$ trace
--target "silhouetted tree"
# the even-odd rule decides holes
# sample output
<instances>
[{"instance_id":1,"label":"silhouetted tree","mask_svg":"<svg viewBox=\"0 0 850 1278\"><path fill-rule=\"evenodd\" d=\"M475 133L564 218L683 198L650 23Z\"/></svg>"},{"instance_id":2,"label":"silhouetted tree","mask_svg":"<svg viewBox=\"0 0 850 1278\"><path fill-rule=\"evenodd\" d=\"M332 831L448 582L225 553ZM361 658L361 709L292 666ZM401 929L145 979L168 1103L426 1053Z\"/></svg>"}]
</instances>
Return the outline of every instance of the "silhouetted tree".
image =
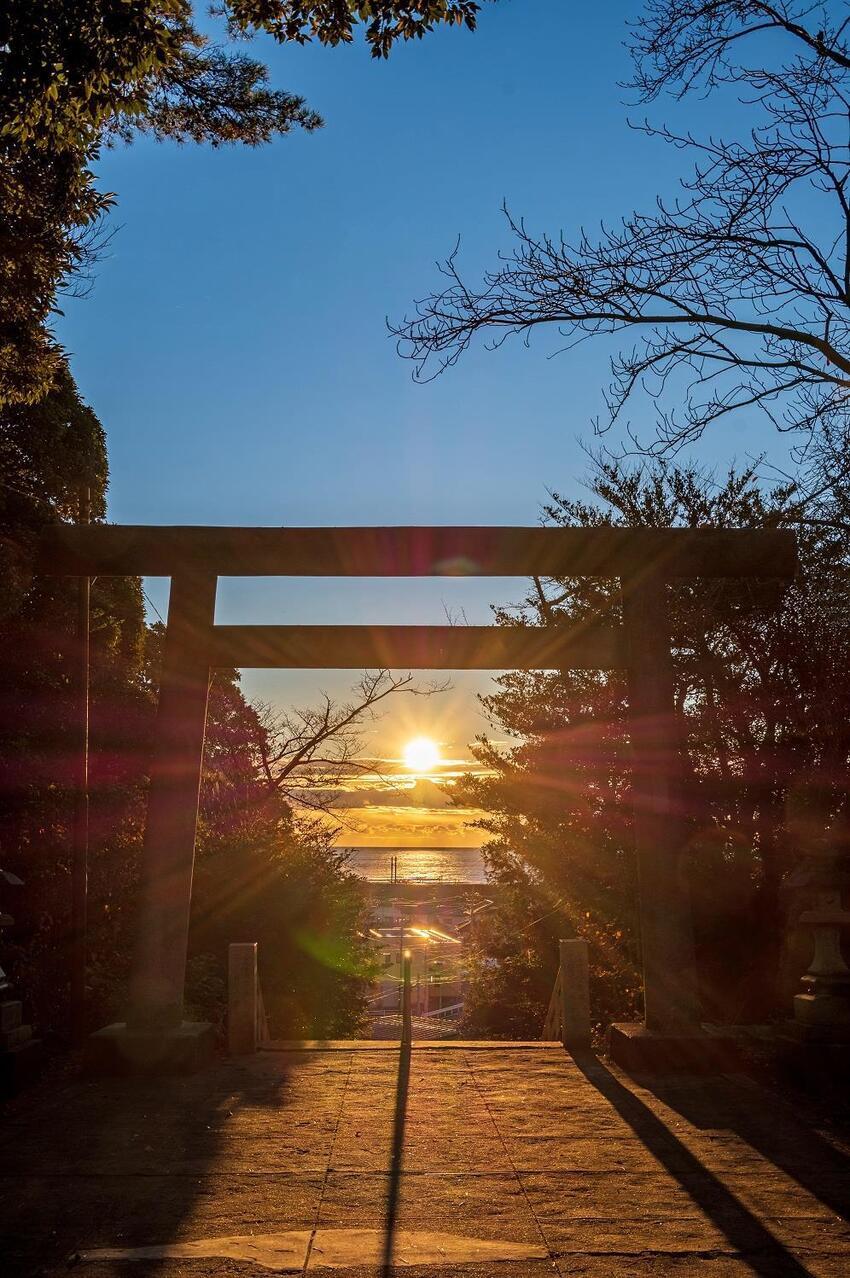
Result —
<instances>
[{"instance_id":1,"label":"silhouetted tree","mask_svg":"<svg viewBox=\"0 0 850 1278\"><path fill-rule=\"evenodd\" d=\"M793 485L761 490L752 471L732 472L720 483L692 466L655 465L635 470L601 462L591 479L593 502L575 502L555 495L545 509L548 522L567 525L766 527L793 525L800 536L801 574L779 600L773 583L681 581L670 587L677 710L682 734L685 805L703 995L708 1013L733 1019L764 1015L772 1008L783 925L780 885L787 871L824 830L847 827L850 748L850 542L832 526L798 525ZM506 750L483 738L473 751L483 768L458 786L458 802L480 806L489 814L480 824L489 836L485 851L498 882L528 872L577 933L591 940L594 969L606 972L595 998L614 1013L615 996L631 999L637 939L630 819L627 696L622 673L567 671L505 673L484 704L501 738L508 731L519 743ZM498 620L570 627L599 611L619 620L617 583L581 578L538 582L517 610L502 610Z\"/></svg>"},{"instance_id":2,"label":"silhouetted tree","mask_svg":"<svg viewBox=\"0 0 850 1278\"><path fill-rule=\"evenodd\" d=\"M49 524L76 519L81 487L90 488L92 515L98 521L105 513L108 472L104 431L95 413L82 401L64 362L52 390L36 404L0 408L0 555L3 582L0 615L0 833L3 860L26 882L13 909L19 925L12 937L16 974L42 1026L62 1024L67 997L70 843L77 730L74 685L74 632L77 584L73 578L33 577L33 557L38 534ZM137 578L98 577L91 593L91 856L93 896L103 894L106 909L115 912L122 897L125 859L119 849L130 848L140 817L140 797L154 702L145 676L145 625L141 583ZM91 915L96 929L98 910Z\"/></svg>"},{"instance_id":3,"label":"silhouetted tree","mask_svg":"<svg viewBox=\"0 0 850 1278\"><path fill-rule=\"evenodd\" d=\"M357 776L374 771L374 760L363 757L364 732L379 716L387 699L396 696L428 697L447 688L449 683L436 681L417 682L410 672L399 674L384 669L364 672L347 701L337 702L323 692L314 705L306 707L278 707L258 702L255 707L261 732L258 738L259 765L268 796L278 795L297 808L333 813L336 801L347 783Z\"/></svg>"},{"instance_id":4,"label":"silhouetted tree","mask_svg":"<svg viewBox=\"0 0 850 1278\"><path fill-rule=\"evenodd\" d=\"M663 452L696 438L713 423L734 413L760 410L781 429L825 432L839 454L845 453L850 365L850 162L847 119L850 102L850 34L845 5L803 0L649 0L631 28L636 90L645 103L664 93L731 92L744 104L753 124L744 140L701 137L646 123L640 129L693 157L693 168L675 199L659 198L654 211L634 212L597 234L537 234L509 215L513 244L478 284L463 278L456 249L442 267L446 283L416 304L415 312L395 328L402 351L415 361L417 375L425 378L456 362L479 332L497 346L514 334L528 338L540 326L552 326L562 349L598 336L622 336L599 430L623 418L636 392L645 392L656 424L653 450Z\"/></svg>"}]
</instances>

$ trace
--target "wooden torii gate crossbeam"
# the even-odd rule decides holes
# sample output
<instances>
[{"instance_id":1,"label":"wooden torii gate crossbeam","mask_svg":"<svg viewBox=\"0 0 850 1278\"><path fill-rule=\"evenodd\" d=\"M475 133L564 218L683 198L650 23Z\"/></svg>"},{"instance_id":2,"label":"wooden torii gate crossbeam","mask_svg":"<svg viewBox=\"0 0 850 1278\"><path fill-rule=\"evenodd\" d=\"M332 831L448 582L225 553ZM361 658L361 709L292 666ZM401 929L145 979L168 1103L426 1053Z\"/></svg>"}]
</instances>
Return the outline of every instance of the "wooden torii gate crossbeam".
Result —
<instances>
[{"instance_id":1,"label":"wooden torii gate crossbeam","mask_svg":"<svg viewBox=\"0 0 850 1278\"><path fill-rule=\"evenodd\" d=\"M308 668L498 669L623 668L627 671L633 768L634 837L639 877L646 1026L668 1034L687 1033L698 1021L691 915L684 870L683 823L676 792L679 763L666 583L679 577L758 577L788 580L796 571L795 538L786 531L592 528L448 527L265 528L86 526L59 525L43 533L35 571L47 574L169 576L171 585L144 848L138 940L133 963L128 1028L134 1034L168 1035L181 1027L197 814L210 670L216 666ZM599 620L582 626L251 626L214 624L217 577L234 576L598 576L622 580L622 624Z\"/></svg>"}]
</instances>

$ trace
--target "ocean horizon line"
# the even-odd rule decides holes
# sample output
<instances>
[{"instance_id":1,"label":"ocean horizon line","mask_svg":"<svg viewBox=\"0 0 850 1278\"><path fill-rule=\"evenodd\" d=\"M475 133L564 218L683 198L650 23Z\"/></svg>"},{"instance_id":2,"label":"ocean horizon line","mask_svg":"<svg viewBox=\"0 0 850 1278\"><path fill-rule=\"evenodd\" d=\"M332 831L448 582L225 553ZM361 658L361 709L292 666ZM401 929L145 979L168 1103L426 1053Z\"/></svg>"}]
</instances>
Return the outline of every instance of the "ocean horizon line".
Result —
<instances>
[{"instance_id":1,"label":"ocean horizon line","mask_svg":"<svg viewBox=\"0 0 850 1278\"><path fill-rule=\"evenodd\" d=\"M393 845L337 845L347 857L349 866L359 876L373 882L385 882L396 877L401 881L473 883L481 883L487 881L481 845L466 845L458 847L439 845L413 847L403 844Z\"/></svg>"},{"instance_id":2,"label":"ocean horizon line","mask_svg":"<svg viewBox=\"0 0 850 1278\"><path fill-rule=\"evenodd\" d=\"M424 845L417 845L409 843L404 843L392 845L386 844L347 844L337 843L334 847L345 850L397 851L457 851L461 852L482 851L484 845L477 844L461 845L437 843Z\"/></svg>"}]
</instances>

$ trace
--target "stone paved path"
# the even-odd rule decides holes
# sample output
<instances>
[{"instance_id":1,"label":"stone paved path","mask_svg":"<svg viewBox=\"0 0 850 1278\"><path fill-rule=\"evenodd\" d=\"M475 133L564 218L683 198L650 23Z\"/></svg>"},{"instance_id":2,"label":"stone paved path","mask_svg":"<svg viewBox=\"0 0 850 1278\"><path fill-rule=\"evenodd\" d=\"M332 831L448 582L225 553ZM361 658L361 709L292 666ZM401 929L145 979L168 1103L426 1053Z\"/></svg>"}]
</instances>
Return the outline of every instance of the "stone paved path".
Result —
<instances>
[{"instance_id":1,"label":"stone paved path","mask_svg":"<svg viewBox=\"0 0 850 1278\"><path fill-rule=\"evenodd\" d=\"M743 1079L634 1081L592 1058L577 1063L556 1047L413 1046L398 1227L410 1278L455 1274L509 1278L640 1275L713 1278L750 1274L836 1277L850 1275L850 1148ZM351 1278L375 1275L374 1250L383 1223L398 1060L396 1051L354 1046L345 1050L268 1052L243 1063L222 1062L200 1077L165 1082L81 1081L40 1089L0 1109L0 1270L5 1277L66 1274L68 1255L102 1249L199 1243L201 1254L131 1260L90 1257L77 1261L79 1278L261 1277L271 1272L221 1240L281 1235L295 1258L286 1271ZM476 1240L483 1250L476 1261L438 1256L444 1237ZM521 1244L534 1259L494 1259L482 1244Z\"/></svg>"}]
</instances>

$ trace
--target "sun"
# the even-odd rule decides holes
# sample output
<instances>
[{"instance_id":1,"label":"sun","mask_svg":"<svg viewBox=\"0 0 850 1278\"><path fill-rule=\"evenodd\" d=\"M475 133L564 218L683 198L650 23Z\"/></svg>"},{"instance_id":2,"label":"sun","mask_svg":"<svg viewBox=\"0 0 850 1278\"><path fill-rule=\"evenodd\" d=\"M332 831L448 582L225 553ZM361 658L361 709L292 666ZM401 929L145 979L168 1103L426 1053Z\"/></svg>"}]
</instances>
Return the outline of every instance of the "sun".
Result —
<instances>
[{"instance_id":1,"label":"sun","mask_svg":"<svg viewBox=\"0 0 850 1278\"><path fill-rule=\"evenodd\" d=\"M404 748L403 755L405 765L410 771L418 773L426 773L432 771L440 761L440 752L438 746L430 737L420 736L409 741Z\"/></svg>"}]
</instances>

